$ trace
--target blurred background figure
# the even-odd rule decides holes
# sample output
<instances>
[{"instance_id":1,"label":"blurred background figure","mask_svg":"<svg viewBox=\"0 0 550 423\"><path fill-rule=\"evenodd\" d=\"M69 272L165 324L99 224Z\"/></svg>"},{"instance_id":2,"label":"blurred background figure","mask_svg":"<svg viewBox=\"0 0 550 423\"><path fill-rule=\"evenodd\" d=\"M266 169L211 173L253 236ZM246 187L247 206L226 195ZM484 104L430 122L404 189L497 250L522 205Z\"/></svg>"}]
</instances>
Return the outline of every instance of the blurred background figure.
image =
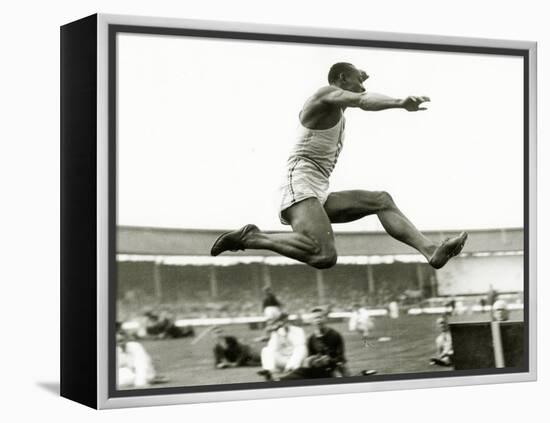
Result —
<instances>
[{"instance_id":1,"label":"blurred background figure","mask_svg":"<svg viewBox=\"0 0 550 423\"><path fill-rule=\"evenodd\" d=\"M217 326L212 329L215 339L215 345L213 350L216 369L221 369L244 366L260 366L260 355L251 347L245 343L239 341L236 337L229 335L225 335L223 329Z\"/></svg>"},{"instance_id":2,"label":"blurred background figure","mask_svg":"<svg viewBox=\"0 0 550 423\"><path fill-rule=\"evenodd\" d=\"M354 332L358 332L362 337L365 346L369 346L367 344L370 331L374 328L374 324L371 318L368 310L365 306L361 306L358 304L354 304L351 314L349 319L348 326L349 331Z\"/></svg>"},{"instance_id":3,"label":"blurred background figure","mask_svg":"<svg viewBox=\"0 0 550 423\"><path fill-rule=\"evenodd\" d=\"M492 311L493 304L494 304L497 299L498 295L492 284L490 284L489 289L486 296L482 297L480 300L481 311L484 313L487 311Z\"/></svg>"},{"instance_id":4,"label":"blurred background figure","mask_svg":"<svg viewBox=\"0 0 550 423\"><path fill-rule=\"evenodd\" d=\"M500 299L496 301L495 301L493 305L492 306L492 320L497 321L507 321L509 318L509 312L507 302L504 300Z\"/></svg>"},{"instance_id":5,"label":"blurred background figure","mask_svg":"<svg viewBox=\"0 0 550 423\"><path fill-rule=\"evenodd\" d=\"M117 386L120 388L142 388L154 384L168 382L168 379L163 376L157 374L153 365L152 359L145 349L142 344L136 341L129 335L122 330L118 324L117 331L117 373Z\"/></svg>"},{"instance_id":6,"label":"blurred background figure","mask_svg":"<svg viewBox=\"0 0 550 423\"><path fill-rule=\"evenodd\" d=\"M491 284L489 288L489 290L487 294L487 303L489 306L493 306L493 305L497 299L498 295L497 291L494 288L492 284Z\"/></svg>"},{"instance_id":7,"label":"blurred background figure","mask_svg":"<svg viewBox=\"0 0 550 423\"><path fill-rule=\"evenodd\" d=\"M151 337L162 339L167 338L182 338L196 335L192 326L177 326L173 317L168 312L160 312L148 311L145 313L146 321L145 325L146 329L146 334Z\"/></svg>"},{"instance_id":8,"label":"blurred background figure","mask_svg":"<svg viewBox=\"0 0 550 423\"><path fill-rule=\"evenodd\" d=\"M445 303L446 313L447 315L451 315L455 314L456 301L455 298L451 298L450 300Z\"/></svg>"},{"instance_id":9,"label":"blurred background figure","mask_svg":"<svg viewBox=\"0 0 550 423\"><path fill-rule=\"evenodd\" d=\"M441 317L436 320L436 324L439 328L440 332L435 341L436 347L436 356L430 359L430 364L435 365L445 366L449 367L453 365L453 357L454 353L453 348L452 339L447 319L445 317Z\"/></svg>"},{"instance_id":10,"label":"blurred background figure","mask_svg":"<svg viewBox=\"0 0 550 423\"><path fill-rule=\"evenodd\" d=\"M282 375L293 371L301 367L303 360L307 357L306 338L305 333L303 329L297 326L291 325L288 320L288 315L283 312L279 317L268 321L268 328L270 335L268 343L261 351L261 361L263 370L257 373L269 380L279 380Z\"/></svg>"},{"instance_id":11,"label":"blurred background figure","mask_svg":"<svg viewBox=\"0 0 550 423\"><path fill-rule=\"evenodd\" d=\"M267 319L274 319L279 317L282 311L282 304L277 298L273 292L271 286L264 286L264 297L262 302L262 306L264 315Z\"/></svg>"},{"instance_id":12,"label":"blurred background figure","mask_svg":"<svg viewBox=\"0 0 550 423\"><path fill-rule=\"evenodd\" d=\"M485 314L486 310L487 301L485 297L483 297L479 299L480 311Z\"/></svg>"},{"instance_id":13,"label":"blurred background figure","mask_svg":"<svg viewBox=\"0 0 550 423\"><path fill-rule=\"evenodd\" d=\"M389 310L389 314L390 318L395 319L397 319L399 316L399 306L397 302L398 301L391 301L388 306Z\"/></svg>"}]
</instances>

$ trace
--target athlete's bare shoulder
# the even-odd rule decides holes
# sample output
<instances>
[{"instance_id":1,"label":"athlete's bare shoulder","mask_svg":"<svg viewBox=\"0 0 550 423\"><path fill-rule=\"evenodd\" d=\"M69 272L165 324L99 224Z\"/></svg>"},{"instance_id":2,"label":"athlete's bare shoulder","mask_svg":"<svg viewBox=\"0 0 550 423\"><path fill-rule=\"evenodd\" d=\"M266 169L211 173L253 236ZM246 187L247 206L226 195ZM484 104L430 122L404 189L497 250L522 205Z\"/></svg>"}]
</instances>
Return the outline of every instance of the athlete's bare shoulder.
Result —
<instances>
[{"instance_id":1,"label":"athlete's bare shoulder","mask_svg":"<svg viewBox=\"0 0 550 423\"><path fill-rule=\"evenodd\" d=\"M310 99L311 100L315 101L324 102L327 96L341 90L339 87L336 87L331 85L327 85L320 88L316 91Z\"/></svg>"},{"instance_id":2,"label":"athlete's bare shoulder","mask_svg":"<svg viewBox=\"0 0 550 423\"><path fill-rule=\"evenodd\" d=\"M348 107L360 107L361 103L366 92L364 89L356 91L351 91L343 89L337 86L330 85L319 88L315 93L308 101L321 104L330 108L340 109L344 109Z\"/></svg>"},{"instance_id":3,"label":"athlete's bare shoulder","mask_svg":"<svg viewBox=\"0 0 550 423\"><path fill-rule=\"evenodd\" d=\"M340 120L342 109L338 106L330 104L325 101L326 96L340 88L327 85L318 89L311 97L307 99L300 114L301 123L306 127L312 129L326 129L332 127Z\"/></svg>"}]
</instances>

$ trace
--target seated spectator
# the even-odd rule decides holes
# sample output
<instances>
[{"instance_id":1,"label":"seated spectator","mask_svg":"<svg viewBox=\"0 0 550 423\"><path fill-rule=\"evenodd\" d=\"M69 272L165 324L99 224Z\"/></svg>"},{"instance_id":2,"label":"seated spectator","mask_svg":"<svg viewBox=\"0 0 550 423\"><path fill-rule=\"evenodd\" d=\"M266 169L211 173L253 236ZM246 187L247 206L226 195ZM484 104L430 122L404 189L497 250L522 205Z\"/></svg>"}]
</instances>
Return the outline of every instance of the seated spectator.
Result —
<instances>
[{"instance_id":1,"label":"seated spectator","mask_svg":"<svg viewBox=\"0 0 550 423\"><path fill-rule=\"evenodd\" d=\"M308 378L328 378L338 376L350 376L346 363L344 340L340 333L326 325L326 321L328 313L321 307L316 307L311 310L312 316L313 333L308 337L307 344L308 355L302 363L301 367L287 375L280 378L285 380Z\"/></svg>"},{"instance_id":2,"label":"seated spectator","mask_svg":"<svg viewBox=\"0 0 550 423\"><path fill-rule=\"evenodd\" d=\"M214 327L213 331L216 341L213 351L214 352L215 366L217 369L221 369L244 366L260 366L260 357L258 353L253 350L250 346L237 340L234 336L225 335L221 327Z\"/></svg>"},{"instance_id":3,"label":"seated spectator","mask_svg":"<svg viewBox=\"0 0 550 423\"><path fill-rule=\"evenodd\" d=\"M302 328L289 324L287 313L282 313L279 317L268 321L268 328L270 331L270 336L267 345L262 349L261 356L261 361L263 370L258 373L263 376L268 380L279 380L281 375L298 369L307 355L306 340L305 333Z\"/></svg>"},{"instance_id":4,"label":"seated spectator","mask_svg":"<svg viewBox=\"0 0 550 423\"><path fill-rule=\"evenodd\" d=\"M430 359L430 364L435 365L446 366L448 367L453 365L453 357L454 353L453 348L452 339L447 320L443 317L441 317L436 320L436 323L441 332L437 337L435 342L436 344L436 356Z\"/></svg>"},{"instance_id":5,"label":"seated spectator","mask_svg":"<svg viewBox=\"0 0 550 423\"><path fill-rule=\"evenodd\" d=\"M134 340L122 330L119 325L117 332L117 348L116 352L117 368L117 386L120 388L141 388L146 387L152 384L163 383L169 381L164 377L157 374L153 365L152 359L145 349L142 344Z\"/></svg>"}]
</instances>

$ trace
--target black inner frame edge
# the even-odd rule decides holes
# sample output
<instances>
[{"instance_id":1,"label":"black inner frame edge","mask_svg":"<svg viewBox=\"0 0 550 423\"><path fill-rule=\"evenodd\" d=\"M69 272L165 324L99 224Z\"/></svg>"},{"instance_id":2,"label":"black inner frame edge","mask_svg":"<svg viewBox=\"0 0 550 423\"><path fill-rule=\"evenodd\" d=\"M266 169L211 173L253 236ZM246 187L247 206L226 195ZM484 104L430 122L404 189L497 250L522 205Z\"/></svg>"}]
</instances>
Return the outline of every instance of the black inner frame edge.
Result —
<instances>
[{"instance_id":1,"label":"black inner frame edge","mask_svg":"<svg viewBox=\"0 0 550 423\"><path fill-rule=\"evenodd\" d=\"M412 42L310 36L180 28L128 25L108 24L108 145L109 155L108 172L109 224L108 315L108 396L113 398L152 395L161 395L275 388L373 382L380 381L410 380L519 373L529 372L529 258L529 112L529 50L508 48ZM409 373L363 377L271 382L264 381L241 383L186 386L166 388L116 390L116 330L115 326L117 285L116 270L116 181L117 163L116 125L117 119L116 110L117 48L116 37L119 33L179 36L290 43L296 43L410 50L519 56L523 58L524 68L523 82L524 90L524 292L524 368L454 370L452 377L445 372Z\"/></svg>"}]
</instances>

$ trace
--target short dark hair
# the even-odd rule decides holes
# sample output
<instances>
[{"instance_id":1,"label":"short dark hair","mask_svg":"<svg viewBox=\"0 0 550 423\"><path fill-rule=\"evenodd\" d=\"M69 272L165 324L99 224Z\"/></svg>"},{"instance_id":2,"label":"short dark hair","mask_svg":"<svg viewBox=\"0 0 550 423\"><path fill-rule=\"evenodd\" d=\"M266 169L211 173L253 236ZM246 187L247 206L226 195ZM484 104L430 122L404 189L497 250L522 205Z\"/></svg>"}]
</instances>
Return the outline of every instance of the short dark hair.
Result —
<instances>
[{"instance_id":1,"label":"short dark hair","mask_svg":"<svg viewBox=\"0 0 550 423\"><path fill-rule=\"evenodd\" d=\"M345 62L340 62L333 64L330 69L328 75L328 80L329 84L331 84L338 80L339 77L341 73L350 71L354 66L353 64Z\"/></svg>"}]
</instances>

